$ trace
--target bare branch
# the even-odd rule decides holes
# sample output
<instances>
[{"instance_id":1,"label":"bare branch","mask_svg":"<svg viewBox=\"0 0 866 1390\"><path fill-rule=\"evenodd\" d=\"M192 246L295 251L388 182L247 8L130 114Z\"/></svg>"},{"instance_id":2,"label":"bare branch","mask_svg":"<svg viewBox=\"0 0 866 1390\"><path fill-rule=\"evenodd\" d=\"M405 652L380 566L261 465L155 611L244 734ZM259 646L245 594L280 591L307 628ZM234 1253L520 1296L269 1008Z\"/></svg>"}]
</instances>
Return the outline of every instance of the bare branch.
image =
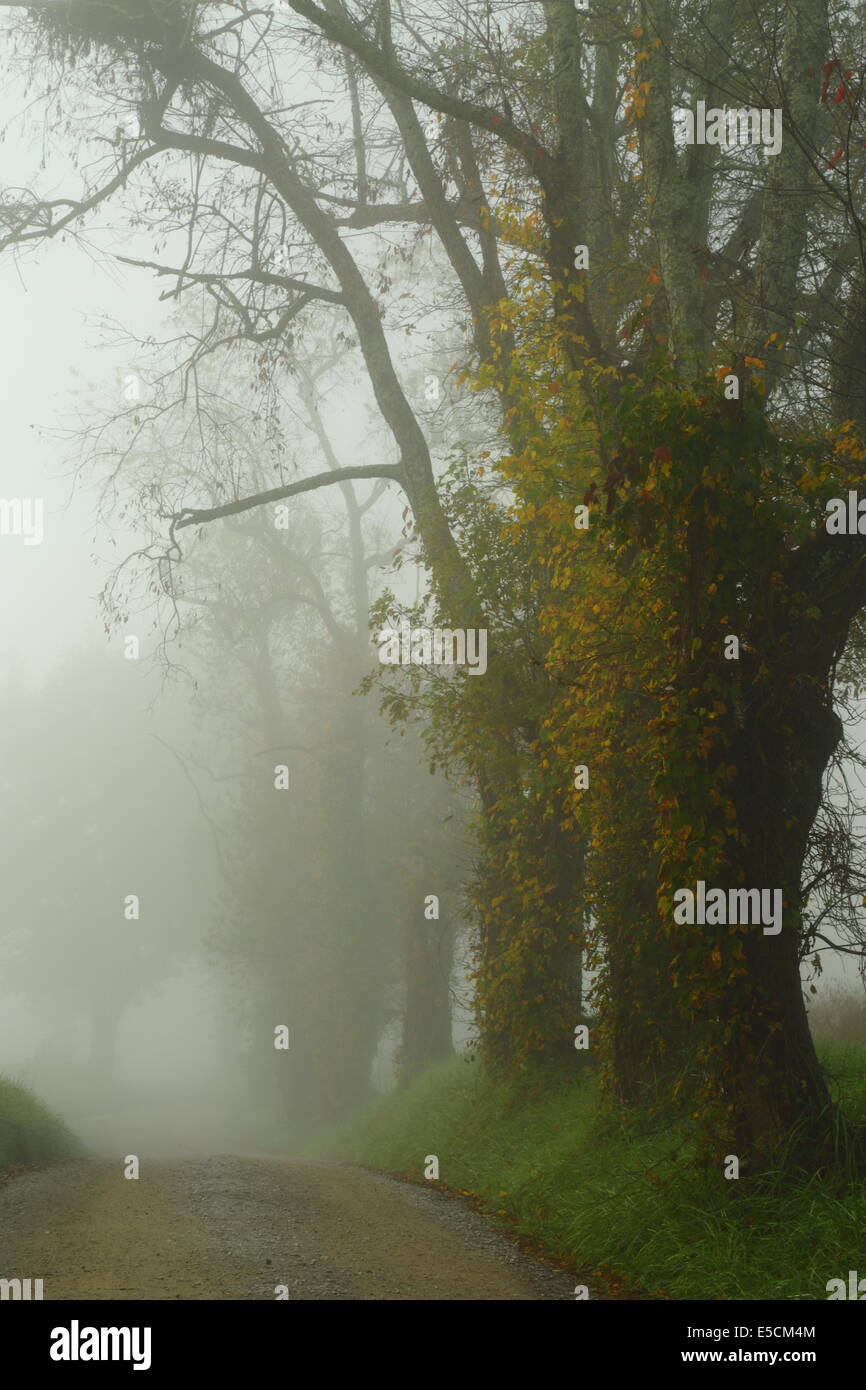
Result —
<instances>
[{"instance_id":1,"label":"bare branch","mask_svg":"<svg viewBox=\"0 0 866 1390\"><path fill-rule=\"evenodd\" d=\"M165 266L155 262L120 256L116 256L117 261L140 268L153 269L159 276L172 275L183 281L214 285L222 285L233 280L239 280L293 290L303 295L309 300L317 299L340 305L346 305L345 295L339 291L311 284L307 281L252 269L244 271L219 273L194 272L178 267Z\"/></svg>"},{"instance_id":2,"label":"bare branch","mask_svg":"<svg viewBox=\"0 0 866 1390\"><path fill-rule=\"evenodd\" d=\"M337 483L370 478L386 478L404 485L403 470L399 466L377 465L344 468L321 474L212 508L186 509L172 515L172 532L240 513L310 491Z\"/></svg>"}]
</instances>

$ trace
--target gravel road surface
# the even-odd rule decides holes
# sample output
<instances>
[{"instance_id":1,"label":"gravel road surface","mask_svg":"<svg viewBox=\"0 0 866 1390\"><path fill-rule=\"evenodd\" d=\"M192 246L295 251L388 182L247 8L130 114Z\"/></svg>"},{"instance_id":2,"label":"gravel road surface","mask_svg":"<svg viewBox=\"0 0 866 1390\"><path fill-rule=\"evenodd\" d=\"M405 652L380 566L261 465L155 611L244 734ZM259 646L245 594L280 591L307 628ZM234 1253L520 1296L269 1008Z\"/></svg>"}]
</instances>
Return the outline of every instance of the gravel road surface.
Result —
<instances>
[{"instance_id":1,"label":"gravel road surface","mask_svg":"<svg viewBox=\"0 0 866 1390\"><path fill-rule=\"evenodd\" d=\"M418 1188L351 1165L301 1160L225 1157L142 1162L139 1179L125 1179L123 1160L70 1163L22 1175L0 1189L0 1277L43 1278L44 1300L275 1300L282 1285L292 1300L565 1300L574 1298L574 1277L527 1259L480 1216L440 1192Z\"/></svg>"}]
</instances>

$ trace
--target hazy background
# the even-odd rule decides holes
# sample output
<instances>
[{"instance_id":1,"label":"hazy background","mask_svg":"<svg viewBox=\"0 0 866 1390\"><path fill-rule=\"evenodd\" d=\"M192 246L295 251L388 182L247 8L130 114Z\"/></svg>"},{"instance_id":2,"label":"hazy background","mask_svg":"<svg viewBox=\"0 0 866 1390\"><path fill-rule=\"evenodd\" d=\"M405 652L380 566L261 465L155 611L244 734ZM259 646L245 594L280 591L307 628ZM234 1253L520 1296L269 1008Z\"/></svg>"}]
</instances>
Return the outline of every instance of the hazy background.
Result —
<instances>
[{"instance_id":1,"label":"hazy background","mask_svg":"<svg viewBox=\"0 0 866 1390\"><path fill-rule=\"evenodd\" d=\"M257 571L244 536L212 531L194 572L208 603L198 614L189 647L166 652L173 676L153 656L159 637L148 614L107 635L97 600L113 565L144 539L117 517L109 530L96 522L96 490L71 483L69 440L86 402L120 400L135 352L116 343L110 324L127 326L139 336L170 334L175 324L152 275L116 266L107 252L149 255L146 237L119 246L107 212L88 229L92 254L60 238L21 258L1 258L3 425L0 496L44 498L46 538L39 547L0 537L0 698L3 708L3 955L8 964L0 981L0 1068L29 1082L94 1144L145 1153L161 1146L259 1148L297 1124L320 1121L396 1078L407 933L422 923L425 894L441 893L440 973L455 1014L450 1044L461 1049L471 1037L466 976L469 946L460 889L471 855L468 799L425 772L423 749L401 745L376 713L376 697L352 695L373 658L355 629L341 648L303 607L290 605L267 627L264 648L247 650L232 626L239 612L264 613L276 583L266 555ZM292 543L328 587L341 625L358 628L346 596L345 511L332 492L298 506ZM380 443L367 430L364 391L347 379L332 396L327 422L334 449L375 461ZM4 185L27 185L44 155L38 140L20 138L21 91L10 82L0 101ZM402 502L391 488L366 515L368 550L386 552L402 537ZM273 1027L293 1028L292 1064L305 1067L306 1082L274 1079ZM360 810L370 835L367 892L352 878L352 817ZM256 797L272 795L272 764L286 759L291 767L290 808L263 809ZM435 313L413 345L419 381L438 358ZM340 806L358 739L363 743L365 790L352 810ZM44 181L65 192L77 177L62 152L49 152ZM822 992L857 971L841 957L826 959ZM123 630L142 637L141 660L124 659ZM142 901L139 921L124 918L123 898L134 892ZM395 581L410 598L417 588L415 572ZM121 1000L113 1023L101 1007L107 996ZM386 571L372 567L370 597ZM429 291L435 301L436 267L431 257Z\"/></svg>"}]
</instances>

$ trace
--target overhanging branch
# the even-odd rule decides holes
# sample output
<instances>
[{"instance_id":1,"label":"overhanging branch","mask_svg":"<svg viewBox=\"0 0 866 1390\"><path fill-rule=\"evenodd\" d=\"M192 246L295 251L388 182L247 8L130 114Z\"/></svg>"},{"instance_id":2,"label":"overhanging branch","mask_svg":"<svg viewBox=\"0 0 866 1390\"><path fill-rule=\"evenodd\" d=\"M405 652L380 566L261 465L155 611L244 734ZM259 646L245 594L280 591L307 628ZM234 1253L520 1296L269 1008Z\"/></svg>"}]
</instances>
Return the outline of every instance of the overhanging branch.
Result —
<instances>
[{"instance_id":1,"label":"overhanging branch","mask_svg":"<svg viewBox=\"0 0 866 1390\"><path fill-rule=\"evenodd\" d=\"M366 465L343 468L303 479L296 482L229 502L216 507L199 509L187 508L171 516L171 533L173 539L175 531L234 515L297 495L337 483L363 479L384 478L403 484L403 472L399 465Z\"/></svg>"},{"instance_id":2,"label":"overhanging branch","mask_svg":"<svg viewBox=\"0 0 866 1390\"><path fill-rule=\"evenodd\" d=\"M210 285L221 285L234 279L296 291L309 299L316 299L344 306L346 300L343 292L315 285L303 280L274 274L260 269L221 273L194 272L184 268L166 266L156 262L121 256L116 256L117 261L139 268L151 269L161 276L170 275L182 280Z\"/></svg>"}]
</instances>

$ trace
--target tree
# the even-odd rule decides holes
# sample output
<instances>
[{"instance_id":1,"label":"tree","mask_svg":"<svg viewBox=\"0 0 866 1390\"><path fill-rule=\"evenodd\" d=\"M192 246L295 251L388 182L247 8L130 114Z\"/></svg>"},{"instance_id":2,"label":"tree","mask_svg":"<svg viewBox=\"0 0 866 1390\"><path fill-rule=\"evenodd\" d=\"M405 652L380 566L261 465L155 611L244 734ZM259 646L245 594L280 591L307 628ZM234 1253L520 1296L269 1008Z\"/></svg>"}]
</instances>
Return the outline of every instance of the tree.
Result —
<instances>
[{"instance_id":1,"label":"tree","mask_svg":"<svg viewBox=\"0 0 866 1390\"><path fill-rule=\"evenodd\" d=\"M186 529L337 482L374 477L398 482L407 495L444 615L452 626L481 627L486 619L438 497L429 445L394 366L393 351L370 280L341 235L342 227L413 223L426 211L424 202L357 208L341 219L332 210L343 198L325 190L332 174L308 153L295 153L296 121L286 122L275 92L273 120L240 78L246 71L253 86L255 67L218 62L210 53L228 54L236 31L180 43L165 34L162 11L150 26L136 11L134 38L122 14L113 37L108 31L115 19L102 10L96 27L87 6L63 17L47 12L36 22L62 53L92 42L124 58L123 84L139 84L143 147L130 152L124 142L114 171L62 216L44 203L16 200L10 242L20 246L74 225L86 211L116 193L141 165L173 152L193 155L196 163L230 160L234 186L211 199L201 196L196 175L189 198L178 200L177 183L167 183L157 200L161 218L167 208L189 221L204 267L150 265L175 279L174 296L204 284L214 303L214 316L180 373L183 394L200 361L228 338L266 345L256 362L265 373L282 363L281 344L309 304L337 306L349 316L378 411L398 453L400 463L366 465L315 475L238 497L233 483L230 500L207 507L173 507L172 543ZM491 354L501 350L486 330L485 300L504 285L495 242L479 199L473 150L467 144L459 162L460 191L455 201L444 192L449 170L436 166L422 139L418 117L396 93L391 104L401 137L410 139L409 164L430 198L436 196L437 219L447 258L475 316L475 344ZM494 645L483 700L475 698L466 719L477 724L475 775L495 846L504 854L508 836L499 812L526 775L527 744L515 730L513 670ZM548 918L560 941L545 981L543 955L518 1012L540 1018L538 999L551 1001L549 1022L534 1031L531 1047L515 1047L510 1018L485 1018L500 1059L563 1049L562 1012L571 1012L572 969L562 978L561 953L571 951L573 929L569 903ZM501 899L494 932L485 932L490 969L506 959L509 940L523 929L523 911L515 894ZM289 217L294 223L292 250L310 265L296 274L275 274L270 264ZM233 223L247 228L240 244L229 239L212 269L213 227L224 240L226 198L236 207ZM176 128L171 103L185 100L196 134ZM236 118L247 133L248 145L215 137L214 121L229 135ZM481 271L468 247L471 234L483 238ZM143 499L164 511L164 492L148 487ZM127 412L133 437L147 412L134 407ZM225 476L232 466L215 449L214 460ZM365 165L359 183L372 188L375 176ZM527 673L530 690L539 682L535 664ZM336 287L318 283L325 268ZM514 975L505 964L498 972L506 981ZM262 18L252 13L252 37ZM366 156L356 147L352 166Z\"/></svg>"},{"instance_id":2,"label":"tree","mask_svg":"<svg viewBox=\"0 0 866 1390\"><path fill-rule=\"evenodd\" d=\"M864 384L850 343L863 311L861 41L852 12L783 0L758 17L712 1L687 11L672 0L643 0L588 15L556 1L517 8L513 22L498 28L491 5L422 7L291 0L299 43L319 32L330 71L347 84L356 136L364 104L376 90L384 142L411 168L421 198L390 207L370 199L369 136L333 185L335 160L304 154L254 96L254 59L230 56L226 37L189 26L182 42L154 28L132 40L126 21L106 40L137 60L147 146L93 198L108 197L140 163L175 149L247 169L267 208L289 211L316 268L324 265L336 288L291 276L277 288L261 266L267 221L248 217L254 255L238 269L175 267L176 286L207 282L230 306L246 336L279 332L310 302L337 303L350 317L378 407L401 460L378 471L404 488L421 534L438 604L470 627L485 622L468 561L448 524L424 435L402 388L375 295L339 229L431 220L469 314L476 383L501 413L500 473L515 492L540 620L534 662L518 685L538 698L527 712L506 661L494 660L486 701L468 684L461 708L491 844L488 869L505 862L515 817L531 863L543 853L545 814L559 859L576 829L571 864L579 877L589 834L602 887L605 836L543 798L569 795L575 748L543 756L563 720L556 686L574 671L561 647L563 625L588 595L573 574L550 576L551 543L563 543L563 516L606 497L612 533L595 524L593 578L615 602L632 568L668 625L648 620L640 630L662 663L642 697L659 744L636 764L647 779L652 824L627 827L633 851L649 849L656 867L656 909L645 926L660 970L676 974L668 1030L677 1042L696 1007L710 1035L700 1061L713 1105L733 1115L739 1144L764 1157L795 1120L817 1144L832 1131L826 1093L809 1039L797 968L802 942L801 878L823 772L841 733L829 699L832 674L863 604L860 536L804 535L829 489L858 483L861 416ZM539 888L523 867L484 927L496 988L484 1012L494 1055L544 1053L561 1031L562 958L574 945L573 884L535 937L518 915L521 883ZM670 888L706 863L726 887L773 882L784 892L787 918L779 937L703 938L696 978L670 923ZM698 102L717 108L781 114L782 145L689 143L685 109L698 129ZM744 654L720 727L701 750L703 710L719 675L717 622L737 622ZM205 508L179 508L172 532L322 485L316 476ZM706 553L721 483L735 462L745 474L729 524L739 544ZM12 240L38 239L64 220L36 198L26 210L16 198ZM262 300L233 303L231 278L295 295L265 330ZM618 1052L633 1072L619 1081L634 1095L655 1066L640 1037ZM612 994L629 997L629 955L602 938ZM430 151L414 103L440 114L443 136ZM528 1027L532 1005L550 986L555 1005L539 1035ZM707 800L720 767L732 768L730 796ZM672 523L659 525L645 492L670 503ZM233 44L258 22L242 9L231 26ZM183 99L185 129L164 119L174 99ZM707 483L694 453L695 437L710 451ZM671 828L670 797L693 817ZM610 771L610 787L631 785L626 767ZM760 547L770 545L780 558L767 572ZM192 200L191 224L202 227L200 201ZM735 565L748 565L742 590Z\"/></svg>"},{"instance_id":3,"label":"tree","mask_svg":"<svg viewBox=\"0 0 866 1390\"><path fill-rule=\"evenodd\" d=\"M538 354L524 358L524 401L513 408L524 435L511 475L542 563L552 535L536 525L544 494L560 499L570 484L551 445L539 386L560 392L558 405L595 424L596 476L623 528L612 546L635 566L644 547L657 565L669 627L655 632L667 666L670 701L650 686L664 770L650 779L658 816L650 845L659 860L659 918L649 929L677 976L678 1012L686 1019L695 1008L712 1036L699 1064L710 1071L705 1094L731 1116L740 1148L761 1160L796 1123L806 1132L806 1151L832 1128L827 1095L808 1032L798 970L802 933L802 872L825 769L841 735L830 701L831 676L864 600L862 543L802 529L816 518L807 502L793 528L789 489L857 485L860 444L826 431L862 415L862 379L851 375L850 333L862 292L864 263L857 195L863 177L860 54L847 16L791 1L755 22L710 3L691 22L667 0L637 6L629 38L619 8L585 19L569 6L548 4L544 66L552 79L546 144L515 124L513 92L503 113L467 94L473 80L449 49L434 77L389 34L372 41L347 8L295 0L292 7L356 54L378 79L521 154L537 185L542 221L524 264L541 266L545 289L532 297L526 321L558 335L559 363L546 384ZM763 934L704 939L698 971L665 922L673 883L690 881L707 861L724 885L779 883L787 908L778 942ZM719 144L678 143L675 116L701 99L709 106L768 107L783 123L784 139L773 163L745 150L726 168ZM706 709L694 707L721 682L720 622L736 626L746 653L725 729L689 737ZM757 446L765 453L757 472L746 469L730 528L744 540L723 550L708 543L723 483ZM633 497L650 485L655 505L677 502L656 548ZM625 239L607 235L617 211L635 206L624 184L642 183L648 208ZM814 460L805 485L797 475L816 429L822 432L823 469ZM656 1049L638 1047L619 1050L638 1071ZM828 297L836 288L847 308L840 321L827 317ZM589 441L576 430L564 460L578 459ZM653 450L669 464L670 488L660 488ZM493 364L482 380L506 388L508 374ZM718 992L699 983L714 968L726 976ZM728 798L712 785L723 767L733 786ZM625 981L608 949L613 996ZM695 435L712 461L696 474ZM614 93L629 62L624 114ZM778 601L766 603L767 551ZM712 369L739 402L728 409ZM665 800L682 812L668 829ZM634 271L632 305L622 291ZM765 508L778 498L772 523Z\"/></svg>"},{"instance_id":4,"label":"tree","mask_svg":"<svg viewBox=\"0 0 866 1390\"><path fill-rule=\"evenodd\" d=\"M211 848L195 803L168 749L173 735L186 723L169 704L157 726L141 712L147 689L133 664L116 652L85 650L64 656L39 692L4 691L4 764L7 780L2 872L8 911L4 925L6 981L40 1007L48 1045L44 1053L60 1062L69 1051L69 1029L82 1017L90 1028L90 1076L97 1087L109 1093L113 1084L119 1028L130 1005L159 990L176 967L193 957L210 907ZM154 807L160 807L159 825L154 824Z\"/></svg>"}]
</instances>

